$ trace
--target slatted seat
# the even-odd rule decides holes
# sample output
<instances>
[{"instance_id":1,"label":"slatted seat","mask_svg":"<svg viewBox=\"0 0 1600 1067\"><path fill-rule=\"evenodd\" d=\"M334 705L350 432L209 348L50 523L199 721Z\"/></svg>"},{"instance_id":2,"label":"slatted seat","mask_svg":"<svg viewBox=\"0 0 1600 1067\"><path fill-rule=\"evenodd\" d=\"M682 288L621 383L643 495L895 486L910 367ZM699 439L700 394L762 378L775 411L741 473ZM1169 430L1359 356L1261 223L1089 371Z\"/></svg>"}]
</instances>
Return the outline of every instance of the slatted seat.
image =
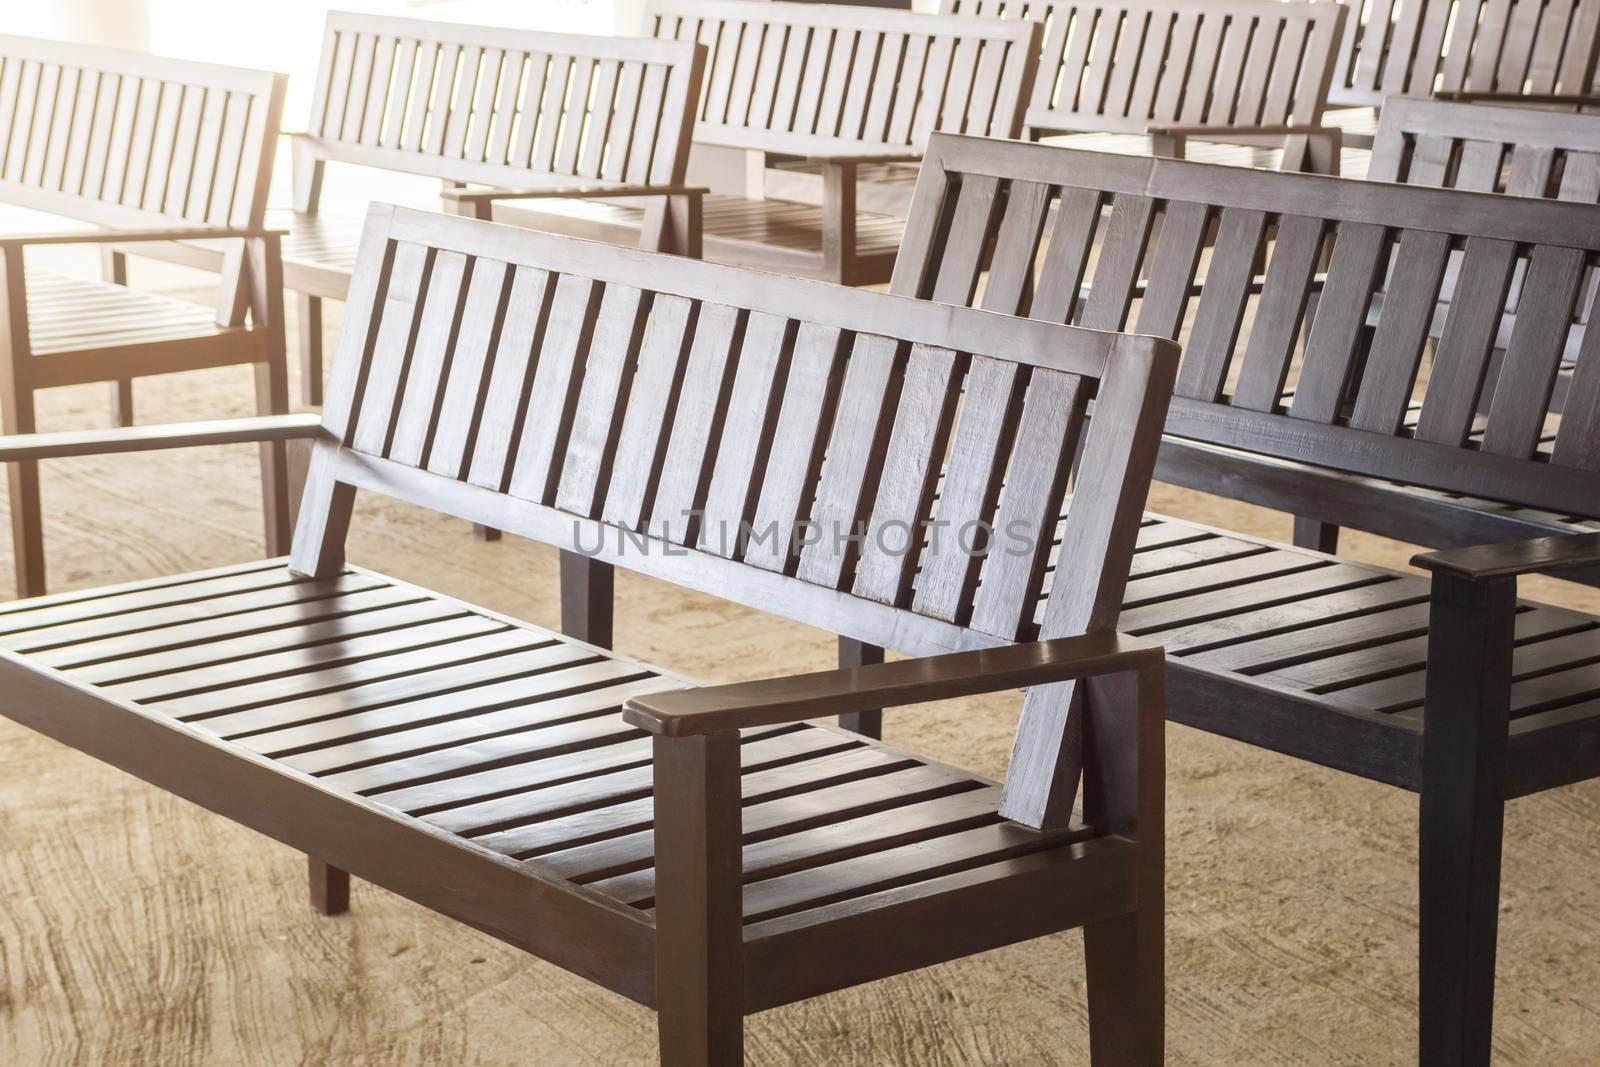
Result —
<instances>
[{"instance_id":1,"label":"slatted seat","mask_svg":"<svg viewBox=\"0 0 1600 1067\"><path fill-rule=\"evenodd\" d=\"M658 1010L666 1067L741 1063L743 1014L1051 932L1085 928L1095 1063L1156 1065L1162 1056L1161 653L1112 632L1178 358L1172 342L1056 326L381 205L368 218L291 558L0 607L0 712L308 853L314 905L326 913L347 907L349 873L368 878ZM848 671L705 688L605 650L609 606L564 587L561 636L344 562L356 491L375 491L557 546L568 578L619 563L697 591L906 648L912 660ZM1002 785L815 721L820 716L1025 688L1013 765L1033 770ZM978 517L992 518L1011 550L984 560L975 548L890 546L883 533ZM1046 537L1071 486L1060 548ZM947 444L956 456L937 495L932 482ZM1025 436L994 433L1016 405ZM1040 593L1051 558L1073 564Z\"/></svg>"},{"instance_id":2,"label":"slatted seat","mask_svg":"<svg viewBox=\"0 0 1600 1067\"><path fill-rule=\"evenodd\" d=\"M484 849L526 864L528 871L584 886L645 912L654 902L650 737L620 715L626 699L685 687L682 678L354 567L326 580L296 575L280 560L73 596L29 601L0 610L0 647L115 700L129 700L198 736L223 741L401 818L435 828L466 848ZM1082 826L1043 836L1001 823L997 784L825 725L795 724L742 731L747 926L847 902L867 911L890 903L886 890L959 872L979 882L1019 856L1047 857L1093 836Z\"/></svg>"},{"instance_id":3,"label":"slatted seat","mask_svg":"<svg viewBox=\"0 0 1600 1067\"><path fill-rule=\"evenodd\" d=\"M41 448L34 400L38 389L97 382L111 383L113 421L150 441L159 429L133 426L133 378L234 364L254 368L256 410L267 418L288 413L279 235L262 227L286 78L266 72L0 34L0 204L10 209L0 240L0 350L5 403L1 406L17 588L23 596L44 593L46 583L39 459L61 454ZM220 275L217 298L209 305L126 288L128 253L163 255L163 250L184 258L199 256ZM290 524L283 440L278 437L261 448L264 540L271 555L286 550ZM35 257L59 245L91 246L102 255L104 282L42 270ZM70 455L98 454L127 448L95 447L79 436Z\"/></svg>"},{"instance_id":4,"label":"slatted seat","mask_svg":"<svg viewBox=\"0 0 1600 1067\"><path fill-rule=\"evenodd\" d=\"M1429 96L1564 107L1600 103L1593 95L1600 50L1600 0L1340 0L1351 8L1329 97L1328 123L1343 128L1348 143L1369 147L1377 130L1376 114L1388 98Z\"/></svg>"}]
</instances>

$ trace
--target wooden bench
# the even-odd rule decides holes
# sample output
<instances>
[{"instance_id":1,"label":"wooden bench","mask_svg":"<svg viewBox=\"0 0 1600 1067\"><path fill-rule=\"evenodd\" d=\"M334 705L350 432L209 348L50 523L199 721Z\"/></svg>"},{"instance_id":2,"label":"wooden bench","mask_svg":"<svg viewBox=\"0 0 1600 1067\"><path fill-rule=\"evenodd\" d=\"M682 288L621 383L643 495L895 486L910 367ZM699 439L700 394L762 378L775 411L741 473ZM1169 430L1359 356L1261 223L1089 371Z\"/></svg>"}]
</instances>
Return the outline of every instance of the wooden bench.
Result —
<instances>
[{"instance_id":1,"label":"wooden bench","mask_svg":"<svg viewBox=\"0 0 1600 1067\"><path fill-rule=\"evenodd\" d=\"M282 75L0 34L0 203L30 213L19 231L0 235L0 422L14 447L36 431L35 394L39 389L112 381L118 422L131 422L130 378L221 366L254 365L257 408L264 414L288 411L278 236L262 226L285 84ZM174 242L203 242L221 272L219 300L213 307L103 281L62 273L27 263L27 251L67 245L94 245L110 256L119 248L172 249ZM17 587L24 596L45 592L45 566L38 459L13 449L7 469ZM272 555L288 548L289 520L282 442L262 448L265 540ZM77 448L93 452L81 436Z\"/></svg>"},{"instance_id":2,"label":"wooden bench","mask_svg":"<svg viewBox=\"0 0 1600 1067\"><path fill-rule=\"evenodd\" d=\"M1272 160L1285 169L1338 173L1341 133L1321 124L1347 16L1342 6L1305 0L1125 0L1114 4L1005 0L939 0L942 12L1038 20L1046 27L1039 66L1024 119L1027 138L1107 150L1185 157L1193 142L1205 142L1208 161L1249 164L1254 157L1239 146L1279 149Z\"/></svg>"},{"instance_id":3,"label":"wooden bench","mask_svg":"<svg viewBox=\"0 0 1600 1067\"><path fill-rule=\"evenodd\" d=\"M1595 94L1596 63L1600 60L1600 0L1340 0L1352 8L1329 101L1335 109L1328 119L1344 128L1347 142L1368 147L1375 133L1374 116L1389 97L1438 95L1451 98L1555 105L1600 104Z\"/></svg>"},{"instance_id":4,"label":"wooden bench","mask_svg":"<svg viewBox=\"0 0 1600 1067\"><path fill-rule=\"evenodd\" d=\"M706 199L703 254L717 261L855 285L887 281L903 230L903 218L879 200L858 201L857 182L861 169L891 161L914 161L935 129L1012 138L1020 131L1026 90L1036 62L1036 28L1029 23L941 16L827 4L751 3L738 0L651 0L646 10L646 31L666 40L701 41L710 52L694 137L697 144L793 158L802 165L778 170L754 166L750 196L718 195ZM597 229L579 236L599 236L608 227L638 226L638 212L624 205L590 204L587 214Z\"/></svg>"},{"instance_id":5,"label":"wooden bench","mask_svg":"<svg viewBox=\"0 0 1600 1067\"><path fill-rule=\"evenodd\" d=\"M1473 498L1568 516L1600 517L1600 360L1581 358L1560 420L1547 411L1586 269L1600 259L1600 214L1587 205L943 137L931 143L893 290L1047 321L1187 338L1157 477L1340 519L1403 501L1417 524L1440 530L1494 521ZM1167 519L1145 526L1118 627L1166 646L1171 719L1421 793L1421 1062L1487 1064L1489 1055L1503 802L1600 773L1600 618L1515 600L1518 574L1600 567L1600 533L1420 556L1433 581ZM1507 344L1507 372L1480 415L1483 375L1505 311L1504 289L1520 264L1530 279ZM1466 258L1436 347L1430 332L1453 248ZM1365 339L1380 287L1383 302L1369 344ZM1321 295L1314 321L1305 321L1312 293Z\"/></svg>"},{"instance_id":6,"label":"wooden bench","mask_svg":"<svg viewBox=\"0 0 1600 1067\"><path fill-rule=\"evenodd\" d=\"M353 266L363 215L323 209L322 194L327 163L336 162L440 179L447 184L446 203L462 213L488 218L496 204L511 203L498 217L523 224L561 224L554 207L537 213L526 208L549 201L555 206L574 194L640 201L640 224L620 238L652 249L697 254L700 191L684 187L693 103L698 94L704 55L691 44L536 32L334 11L328 14L306 130L292 135L294 194L293 210L271 212L269 221L290 231L284 246L286 286L297 293L305 402L322 403L322 301L344 299Z\"/></svg>"},{"instance_id":7,"label":"wooden bench","mask_svg":"<svg viewBox=\"0 0 1600 1067\"><path fill-rule=\"evenodd\" d=\"M1122 595L1178 354L1169 341L1068 329L378 204L364 234L291 558L0 607L1 713L311 855L314 903L327 912L347 905L349 871L658 1010L664 1065L740 1063L743 1014L1077 925L1085 928L1094 1063L1155 1065L1162 1060L1162 738L1160 650L1108 631ZM355 493L369 489L808 623L899 646L919 658L884 666L707 688L584 642L580 617L560 636L344 562ZM899 705L1028 686L1013 766L1049 794L1059 828L1037 831L1003 818L1033 796L809 720L862 706ZM1012 534L986 562L948 541L902 553L881 532L987 519ZM1049 536L1080 444L1083 457L1060 550ZM966 445L935 500L932 477L948 440ZM990 432L1025 389L1021 439ZM1040 593L1056 552L1072 575ZM1084 821L1068 820L1082 769ZM1116 417L1082 421L1088 399Z\"/></svg>"}]
</instances>

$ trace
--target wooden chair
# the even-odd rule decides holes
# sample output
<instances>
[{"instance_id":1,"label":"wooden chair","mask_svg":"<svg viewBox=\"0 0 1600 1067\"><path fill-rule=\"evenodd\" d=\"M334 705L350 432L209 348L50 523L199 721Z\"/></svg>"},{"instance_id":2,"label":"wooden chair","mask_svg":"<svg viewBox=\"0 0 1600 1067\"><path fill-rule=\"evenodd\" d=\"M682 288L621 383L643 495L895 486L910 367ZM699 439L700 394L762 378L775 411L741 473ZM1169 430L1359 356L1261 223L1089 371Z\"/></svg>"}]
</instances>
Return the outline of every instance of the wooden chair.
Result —
<instances>
[{"instance_id":1,"label":"wooden chair","mask_svg":"<svg viewBox=\"0 0 1600 1067\"><path fill-rule=\"evenodd\" d=\"M1159 649L1112 634L1178 356L1172 343L1033 323L377 204L365 231L291 558L0 607L1 713L311 855L314 904L330 913L347 906L349 871L658 1010L664 1065L739 1064L744 1014L1050 932L1085 927L1094 1063L1159 1064L1162 1056L1162 661ZM583 641L591 619L566 616L561 636L344 562L354 494L369 489L746 604L899 648L918 659L706 689ZM1004 820L1006 807L1029 802L1006 787L806 719L1019 687L1029 687L1012 767L1051 784L1058 828L1042 832ZM986 563L952 541L899 553L883 532L937 520L1014 531ZM1053 520L1082 447L1060 559L1073 565L1044 598ZM949 441L964 445L935 499L933 475ZM1022 437L991 432L1019 409ZM1068 820L1082 769L1084 821Z\"/></svg>"},{"instance_id":2,"label":"wooden chair","mask_svg":"<svg viewBox=\"0 0 1600 1067\"><path fill-rule=\"evenodd\" d=\"M750 196L712 195L705 206L704 254L717 261L861 286L888 280L904 221L881 203L857 201L857 173L871 164L916 159L933 130L1015 137L1020 129L1025 90L1034 70L1037 29L1032 24L949 17L830 4L752 3L741 0L651 0L646 10L646 31L663 40L700 41L709 49L705 87L694 132L695 143L794 158L803 162L782 171L753 167L757 187ZM564 229L580 236L600 236L612 228L639 225L638 211L624 205L591 203L586 216L598 230Z\"/></svg>"},{"instance_id":3,"label":"wooden chair","mask_svg":"<svg viewBox=\"0 0 1600 1067\"><path fill-rule=\"evenodd\" d=\"M11 439L36 431L35 392L44 388L112 381L119 423L131 421L130 378L246 363L255 367L257 408L264 414L288 411L278 235L262 226L285 84L282 75L0 34L0 202L68 221L68 231L0 234L0 420ZM214 308L117 284L44 270L24 263L27 250L60 245L94 245L112 258L125 249L173 249L200 241L221 271L220 296ZM13 449L7 468L17 584L22 595L38 595L46 586L38 459ZM270 442L262 450L265 538L272 555L287 548L289 524L282 442Z\"/></svg>"},{"instance_id":4,"label":"wooden chair","mask_svg":"<svg viewBox=\"0 0 1600 1067\"><path fill-rule=\"evenodd\" d=\"M1156 477L1258 503L1352 521L1365 509L1407 509L1420 530L1491 525L1496 505L1600 519L1600 360L1580 357L1563 416L1551 419L1548 408L1586 269L1600 260L1600 220L1593 206L940 136L931 141L893 291L1047 321L1188 338ZM1118 628L1166 645L1171 719L1420 793L1421 1062L1481 1065L1489 1061L1503 807L1507 800L1600 775L1600 617L1515 600L1519 574L1600 572L1600 532L1419 556L1431 580L1153 516L1142 530ZM1480 416L1485 366L1506 311L1505 288L1520 265L1529 278L1507 345L1507 372ZM1452 250L1466 257L1437 346L1429 336ZM1368 346L1363 339L1381 287L1381 310ZM841 654L859 660L872 653L851 642ZM1321 295L1314 322L1305 314L1313 292Z\"/></svg>"},{"instance_id":5,"label":"wooden chair","mask_svg":"<svg viewBox=\"0 0 1600 1067\"><path fill-rule=\"evenodd\" d=\"M1454 99L1571 106L1600 103L1595 96L1596 63L1600 60L1600 0L1339 0L1352 8L1329 101L1335 108L1328 119L1344 128L1346 142L1368 148L1376 131L1375 116L1389 97L1438 95Z\"/></svg>"},{"instance_id":6,"label":"wooden chair","mask_svg":"<svg viewBox=\"0 0 1600 1067\"><path fill-rule=\"evenodd\" d=\"M1271 166L1322 173L1339 173L1340 132L1321 124L1347 13L1337 5L1307 0L1124 0L1115 4L1025 0L939 0L941 12L1034 19L1045 25L1041 58L1025 117L1025 137L1097 149L1185 157L1193 146L1209 161L1251 165L1263 149L1272 149Z\"/></svg>"}]
</instances>

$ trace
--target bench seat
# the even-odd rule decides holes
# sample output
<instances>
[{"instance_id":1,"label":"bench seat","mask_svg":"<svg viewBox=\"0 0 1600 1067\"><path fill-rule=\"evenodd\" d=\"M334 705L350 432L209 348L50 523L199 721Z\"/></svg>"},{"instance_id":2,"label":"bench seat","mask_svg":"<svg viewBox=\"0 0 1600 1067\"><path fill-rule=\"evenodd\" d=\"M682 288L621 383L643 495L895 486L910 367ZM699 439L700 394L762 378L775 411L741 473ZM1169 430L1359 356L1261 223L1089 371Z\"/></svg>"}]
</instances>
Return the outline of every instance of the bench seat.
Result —
<instances>
[{"instance_id":1,"label":"bench seat","mask_svg":"<svg viewBox=\"0 0 1600 1067\"><path fill-rule=\"evenodd\" d=\"M1415 790L1419 783L1430 588L1429 579L1151 514L1142 526L1118 629L1162 646L1168 651L1168 719ZM1559 784L1569 763L1562 750L1600 745L1600 617L1523 600L1519 605L1513 663L1510 796L1518 796ZM1246 691L1254 705L1249 716L1239 715Z\"/></svg>"},{"instance_id":2,"label":"bench seat","mask_svg":"<svg viewBox=\"0 0 1600 1067\"><path fill-rule=\"evenodd\" d=\"M126 769L277 836L272 811L303 812L313 796L347 820L363 813L386 846L422 862L421 846L460 864L490 865L532 883L563 883L624 931L578 947L589 955L618 944L647 953L654 891L651 740L619 715L624 699L692 684L643 664L356 567L327 580L304 579L274 560L134 584L15 602L0 609L0 667L8 685L71 687L107 717L151 719L198 742L237 774L266 767L275 781L260 818L227 810L185 790L188 771L173 767L170 781L135 765ZM998 819L999 785L825 724L748 729L743 735L746 938L753 941L988 881L1038 873L1082 858L1094 835L1080 824L1050 834L1027 830ZM499 925L495 900L460 900L445 911L520 944L556 917L533 908L516 934ZM817 978L754 970L773 983L751 993L778 1003ZM347 853L327 857L384 883L384 864ZM59 698L38 728L58 736L76 728ZM641 985L616 990L648 1003L653 991ZM845 963L825 980L847 980L856 971ZM122 752L87 750L120 766ZM432 882L449 885L453 876L433 869ZM1115 838L1102 857L1120 856Z\"/></svg>"}]
</instances>

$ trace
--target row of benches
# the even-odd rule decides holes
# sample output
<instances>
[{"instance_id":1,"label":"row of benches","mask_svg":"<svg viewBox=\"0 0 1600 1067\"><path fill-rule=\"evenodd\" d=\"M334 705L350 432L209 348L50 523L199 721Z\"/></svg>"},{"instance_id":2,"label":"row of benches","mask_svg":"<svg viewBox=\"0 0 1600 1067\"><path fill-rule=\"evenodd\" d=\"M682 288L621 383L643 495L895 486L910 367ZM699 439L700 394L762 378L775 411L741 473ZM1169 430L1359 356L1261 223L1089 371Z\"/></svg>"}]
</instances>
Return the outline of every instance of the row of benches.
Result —
<instances>
[{"instance_id":1,"label":"row of benches","mask_svg":"<svg viewBox=\"0 0 1600 1067\"><path fill-rule=\"evenodd\" d=\"M346 324L322 418L6 438L0 456L20 471L56 454L241 440L317 440L292 561L21 603L2 611L9 715L309 852L317 901L339 911L352 870L660 1009L667 1063L736 1062L742 1013L1051 930L1086 926L1096 1062L1156 1062L1160 1055L1160 745L1155 653L1107 634L1114 627L1168 646L1170 717L1422 794L1422 1049L1426 1062L1487 1062L1503 802L1596 774L1600 755L1597 619L1515 600L1516 575L1599 565L1600 380L1586 306L1600 253L1593 121L1553 114L1497 129L1482 110L1406 101L1385 108L1373 176L1459 189L1411 188L930 134L888 296L755 276L438 216L378 208L345 270ZM318 134L382 150L569 160L564 193L639 182L659 204L655 242L670 247L697 201L681 172L628 171L655 130L609 120L620 150L496 119L505 74L407 96L373 70L417 70L425 37L334 38ZM848 668L838 675L667 696L684 681L607 653L613 563L839 632L847 662L988 648L979 656ZM189 225L217 222L216 194L128 173L127 158L209 159L230 128L184 116L228 113L207 84L128 98L62 61L54 82L95 87L40 147L13 122L0 175L20 186L45 173L70 214L93 181L127 223L181 202ZM342 564L342 543L357 489L382 491L564 548L562 638ZM1294 510L1319 548L1340 523L1448 547L1560 532L1553 541L1432 556L1429 581L1138 513L1152 475ZM799 719L841 713L866 730L882 706L1031 684L1004 787ZM883 551L877 537L811 542L786 533L795 522L876 531L1017 522L1047 535L1018 555ZM261 252L237 278L270 331L273 235L247 214L223 236ZM66 148L106 101L120 163ZM640 76L594 59L586 106ZM780 541L706 538L711 519L780 530ZM539 65L502 32L492 64ZM301 189L315 189L319 143L306 142ZM436 40L488 70L485 45ZM650 748L663 817L651 826ZM1074 329L1162 334L1174 344ZM1082 771L1084 824L1071 821ZM6 242L9 269L30 239Z\"/></svg>"}]
</instances>

